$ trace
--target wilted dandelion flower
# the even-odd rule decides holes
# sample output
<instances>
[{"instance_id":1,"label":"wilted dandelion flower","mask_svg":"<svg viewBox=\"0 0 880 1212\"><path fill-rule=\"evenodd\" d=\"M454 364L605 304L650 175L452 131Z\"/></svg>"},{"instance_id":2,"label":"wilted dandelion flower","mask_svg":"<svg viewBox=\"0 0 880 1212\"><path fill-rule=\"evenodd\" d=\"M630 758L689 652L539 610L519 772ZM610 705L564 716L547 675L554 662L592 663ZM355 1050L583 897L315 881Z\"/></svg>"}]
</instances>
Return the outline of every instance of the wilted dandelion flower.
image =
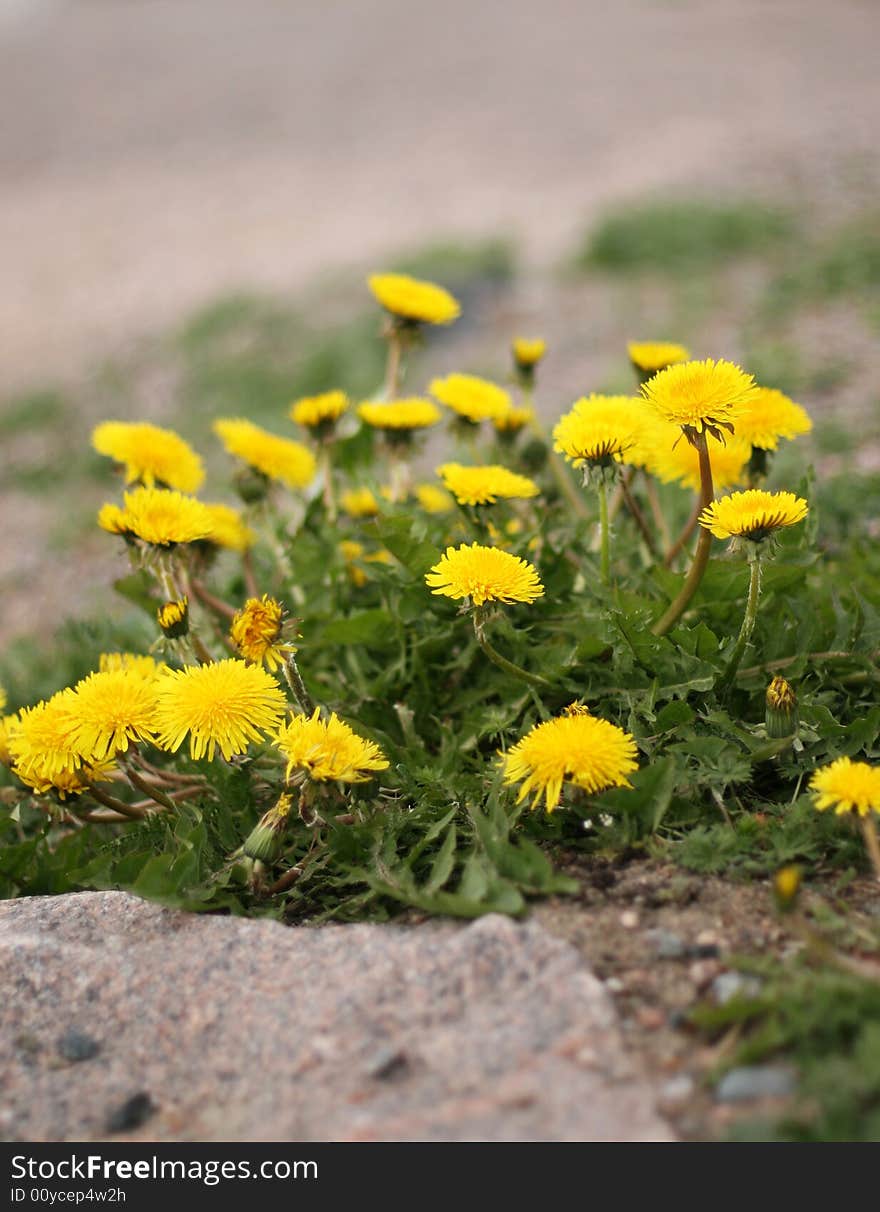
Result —
<instances>
[{"instance_id":1,"label":"wilted dandelion flower","mask_svg":"<svg viewBox=\"0 0 880 1212\"><path fill-rule=\"evenodd\" d=\"M305 428L316 430L326 430L332 427L341 416L348 410L350 403L347 394L339 389L314 396L300 398L290 405L289 414L294 422Z\"/></svg>"},{"instance_id":2,"label":"wilted dandelion flower","mask_svg":"<svg viewBox=\"0 0 880 1212\"><path fill-rule=\"evenodd\" d=\"M431 514L441 514L449 512L455 507L455 503L451 495L444 490L432 484L418 484L415 490L416 499L423 510Z\"/></svg>"},{"instance_id":3,"label":"wilted dandelion flower","mask_svg":"<svg viewBox=\"0 0 880 1212\"><path fill-rule=\"evenodd\" d=\"M156 724L156 694L158 681L141 676L135 669L120 669L89 674L75 686L66 706L72 717L69 736L72 747L83 755L102 761L124 752L133 744L153 741Z\"/></svg>"},{"instance_id":4,"label":"wilted dandelion flower","mask_svg":"<svg viewBox=\"0 0 880 1212\"><path fill-rule=\"evenodd\" d=\"M118 512L115 506L105 505L99 513L99 523L104 529L138 539L152 546L165 548L206 538L212 529L210 517L203 503L176 491L154 488L140 487L124 495L124 507Z\"/></svg>"},{"instance_id":5,"label":"wilted dandelion flower","mask_svg":"<svg viewBox=\"0 0 880 1212\"><path fill-rule=\"evenodd\" d=\"M252 546L255 539L254 531L246 525L239 511L232 507L223 503L206 503L205 507L210 515L211 529L205 541L219 547L239 552L245 551Z\"/></svg>"},{"instance_id":6,"label":"wilted dandelion flower","mask_svg":"<svg viewBox=\"0 0 880 1212\"><path fill-rule=\"evenodd\" d=\"M654 429L650 430L644 443L639 443L642 465L665 484L675 482L699 492L701 482L698 451L684 439L678 426L661 422ZM722 442L708 436L707 442L714 487L718 491L743 483L751 452L751 446L737 438L729 438Z\"/></svg>"},{"instance_id":7,"label":"wilted dandelion flower","mask_svg":"<svg viewBox=\"0 0 880 1212\"><path fill-rule=\"evenodd\" d=\"M776 450L780 439L793 439L812 430L812 421L803 407L778 390L758 387L753 395L740 410L736 418L734 430L736 437L746 442L751 446L766 450Z\"/></svg>"},{"instance_id":8,"label":"wilted dandelion flower","mask_svg":"<svg viewBox=\"0 0 880 1212\"><path fill-rule=\"evenodd\" d=\"M404 274L385 273L371 275L368 279L369 288L381 306L395 318L406 323L424 323L447 325L459 317L461 309L458 301L445 289L433 283L416 279Z\"/></svg>"},{"instance_id":9,"label":"wilted dandelion flower","mask_svg":"<svg viewBox=\"0 0 880 1212\"><path fill-rule=\"evenodd\" d=\"M495 503L499 499L527 499L538 495L540 490L534 481L498 465L466 467L456 463L448 463L439 467L436 472L442 479L445 487L461 505L478 506Z\"/></svg>"},{"instance_id":10,"label":"wilted dandelion flower","mask_svg":"<svg viewBox=\"0 0 880 1212\"><path fill-rule=\"evenodd\" d=\"M521 783L518 802L531 795L533 809L543 799L547 812L553 811L560 802L563 784L568 782L589 794L595 794L611 787L630 786L627 776L637 769L637 750L632 736L606 720L594 717L581 708L533 727L503 758L505 784Z\"/></svg>"},{"instance_id":11,"label":"wilted dandelion flower","mask_svg":"<svg viewBox=\"0 0 880 1212\"><path fill-rule=\"evenodd\" d=\"M358 406L358 414L363 421L370 426L387 432L392 435L401 431L409 433L415 430L431 427L441 420L440 410L429 400L419 397L412 397L389 401L365 401Z\"/></svg>"},{"instance_id":12,"label":"wilted dandelion flower","mask_svg":"<svg viewBox=\"0 0 880 1212\"><path fill-rule=\"evenodd\" d=\"M643 407L638 400L627 396L607 396L594 394L577 401L569 412L559 420L553 430L554 448L576 466L606 467L625 459L626 455L635 445L642 425Z\"/></svg>"},{"instance_id":13,"label":"wilted dandelion flower","mask_svg":"<svg viewBox=\"0 0 880 1212\"><path fill-rule=\"evenodd\" d=\"M283 607L277 600L266 594L260 599L250 598L232 620L229 635L240 656L250 662L257 664L264 663L269 670L273 671L284 663L288 654L296 651L295 645L283 642L282 632L284 621Z\"/></svg>"},{"instance_id":14,"label":"wilted dandelion flower","mask_svg":"<svg viewBox=\"0 0 880 1212\"><path fill-rule=\"evenodd\" d=\"M478 607L490 602L515 603L531 603L543 595L544 589L536 569L528 562L496 547L486 547L475 542L470 545L462 544L457 548L449 547L443 557L426 575L426 582L434 594L465 600Z\"/></svg>"},{"instance_id":15,"label":"wilted dandelion flower","mask_svg":"<svg viewBox=\"0 0 880 1212\"><path fill-rule=\"evenodd\" d=\"M429 387L430 394L453 411L463 421L475 424L485 420L492 420L510 411L512 404L509 393L498 385L477 376L456 373L432 381Z\"/></svg>"},{"instance_id":16,"label":"wilted dandelion flower","mask_svg":"<svg viewBox=\"0 0 880 1212\"><path fill-rule=\"evenodd\" d=\"M762 541L778 530L798 523L806 517L808 510L806 501L788 492L768 492L761 490L754 489L732 494L714 501L700 513L699 523L718 539L741 538L756 542Z\"/></svg>"},{"instance_id":17,"label":"wilted dandelion flower","mask_svg":"<svg viewBox=\"0 0 880 1212\"><path fill-rule=\"evenodd\" d=\"M364 487L343 491L340 500L342 509L351 517L358 518L376 516L380 510L380 505L371 489Z\"/></svg>"},{"instance_id":18,"label":"wilted dandelion flower","mask_svg":"<svg viewBox=\"0 0 880 1212\"><path fill-rule=\"evenodd\" d=\"M318 469L315 457L307 447L298 442L271 434L248 420L223 418L215 421L213 427L229 454L240 459L252 469L271 480L277 480L294 489L307 488L315 478Z\"/></svg>"},{"instance_id":19,"label":"wilted dandelion flower","mask_svg":"<svg viewBox=\"0 0 880 1212\"><path fill-rule=\"evenodd\" d=\"M317 707L311 716L297 715L279 729L275 742L287 760L286 777L289 781L299 773L314 781L337 781L349 783L359 783L367 780L374 772L386 769L389 763L379 746L361 737L334 713L327 719L321 719Z\"/></svg>"},{"instance_id":20,"label":"wilted dandelion flower","mask_svg":"<svg viewBox=\"0 0 880 1212\"><path fill-rule=\"evenodd\" d=\"M872 812L880 814L880 768L864 762L856 762L848 757L841 757L816 771L812 777L809 786L814 796L816 810L833 809L838 816L854 812L863 817Z\"/></svg>"},{"instance_id":21,"label":"wilted dandelion flower","mask_svg":"<svg viewBox=\"0 0 880 1212\"><path fill-rule=\"evenodd\" d=\"M545 356L547 347L545 340L538 338L533 339L518 337L512 341L511 348L515 364L519 370L534 368Z\"/></svg>"},{"instance_id":22,"label":"wilted dandelion flower","mask_svg":"<svg viewBox=\"0 0 880 1212\"><path fill-rule=\"evenodd\" d=\"M729 361L708 359L702 361L690 361L670 366L656 374L641 386L646 400L654 406L662 418L681 427L689 438L706 432L720 438L722 429L732 434L737 416L757 390L753 377Z\"/></svg>"},{"instance_id":23,"label":"wilted dandelion flower","mask_svg":"<svg viewBox=\"0 0 880 1212\"><path fill-rule=\"evenodd\" d=\"M178 750L188 735L190 755L196 761L206 756L212 761L218 748L225 759L245 752L250 742L261 740L265 732L274 731L283 717L287 700L278 685L260 666L235 659L227 659L213 663L167 672L158 684L156 718L157 742L162 748L174 752Z\"/></svg>"},{"instance_id":24,"label":"wilted dandelion flower","mask_svg":"<svg viewBox=\"0 0 880 1212\"><path fill-rule=\"evenodd\" d=\"M627 347L630 360L636 369L644 374L653 374L671 365L686 362L690 357L689 349L674 342L653 342L629 342Z\"/></svg>"},{"instance_id":25,"label":"wilted dandelion flower","mask_svg":"<svg viewBox=\"0 0 880 1212\"><path fill-rule=\"evenodd\" d=\"M140 482L147 487L162 486L186 492L196 492L206 477L201 459L177 433L150 424L109 421L98 425L92 433L92 444L95 450L124 466L126 483Z\"/></svg>"}]
</instances>

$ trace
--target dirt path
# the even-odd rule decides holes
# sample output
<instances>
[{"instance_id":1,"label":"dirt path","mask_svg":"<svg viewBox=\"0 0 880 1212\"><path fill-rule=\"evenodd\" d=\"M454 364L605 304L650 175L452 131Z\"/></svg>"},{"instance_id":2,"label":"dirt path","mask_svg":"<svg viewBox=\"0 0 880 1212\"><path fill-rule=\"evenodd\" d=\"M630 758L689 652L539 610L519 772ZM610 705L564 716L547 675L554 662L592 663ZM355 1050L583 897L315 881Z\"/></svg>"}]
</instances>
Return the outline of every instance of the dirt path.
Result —
<instances>
[{"instance_id":1,"label":"dirt path","mask_svg":"<svg viewBox=\"0 0 880 1212\"><path fill-rule=\"evenodd\" d=\"M771 188L807 178L837 188L829 165L846 168L867 151L880 96L876 57L880 20L871 0L687 0L674 4L653 0L551 0L538 8L524 0L446 0L442 5L399 0L327 0L295 6L283 0L150 0L0 0L0 63L8 120L0 131L0 255L4 269L0 306L5 390L76 371L133 337L165 325L219 291L239 287L295 287L323 268L379 259L388 251L438 234L511 232L533 260L546 262L565 248L588 216L615 199L682 184Z\"/></svg>"}]
</instances>

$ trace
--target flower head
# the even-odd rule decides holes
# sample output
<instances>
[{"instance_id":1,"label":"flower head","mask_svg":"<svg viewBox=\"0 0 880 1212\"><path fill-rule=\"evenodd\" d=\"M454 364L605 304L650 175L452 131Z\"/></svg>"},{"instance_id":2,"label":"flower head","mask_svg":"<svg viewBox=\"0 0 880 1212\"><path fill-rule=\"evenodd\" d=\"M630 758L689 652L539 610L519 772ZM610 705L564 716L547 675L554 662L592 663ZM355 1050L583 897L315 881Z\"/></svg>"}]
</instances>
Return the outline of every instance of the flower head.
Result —
<instances>
[{"instance_id":1,"label":"flower head","mask_svg":"<svg viewBox=\"0 0 880 1212\"><path fill-rule=\"evenodd\" d=\"M848 757L841 757L816 771L812 777L809 786L814 795L816 809L821 811L831 808L837 814L857 813L866 817L871 811L880 814L880 768L861 762L854 762Z\"/></svg>"},{"instance_id":2,"label":"flower head","mask_svg":"<svg viewBox=\"0 0 880 1212\"><path fill-rule=\"evenodd\" d=\"M297 650L292 644L283 642L282 633L284 621L283 607L277 600L264 594L262 599L250 598L233 618L230 630L230 637L240 656L249 662L256 664L264 663L269 670L273 671L285 662L286 655Z\"/></svg>"},{"instance_id":3,"label":"flower head","mask_svg":"<svg viewBox=\"0 0 880 1212\"><path fill-rule=\"evenodd\" d=\"M17 721L7 734L7 745L14 771L22 778L32 775L46 781L65 770L78 768L84 756L72 744L72 733L76 719L70 708L73 691L68 688L57 693L48 700L42 701L30 708L22 708L18 714Z\"/></svg>"},{"instance_id":4,"label":"flower head","mask_svg":"<svg viewBox=\"0 0 880 1212\"><path fill-rule=\"evenodd\" d=\"M717 499L704 509L699 518L700 524L719 539L740 538L760 542L777 530L796 524L806 517L808 510L806 501L788 492L767 492L756 488Z\"/></svg>"},{"instance_id":5,"label":"flower head","mask_svg":"<svg viewBox=\"0 0 880 1212\"><path fill-rule=\"evenodd\" d=\"M441 559L426 575L426 582L434 594L467 601L478 607L490 602L517 603L531 603L543 595L544 589L536 570L530 563L499 548L483 546L475 542L470 545L462 544L457 548L449 547Z\"/></svg>"},{"instance_id":6,"label":"flower head","mask_svg":"<svg viewBox=\"0 0 880 1212\"><path fill-rule=\"evenodd\" d=\"M348 397L343 391L336 390L309 397L304 397L297 400L290 406L289 415L294 422L307 429L320 429L332 427L335 423L348 409L350 405Z\"/></svg>"},{"instance_id":7,"label":"flower head","mask_svg":"<svg viewBox=\"0 0 880 1212\"><path fill-rule=\"evenodd\" d=\"M250 742L261 740L264 733L276 729L284 714L287 700L276 682L260 666L235 659L227 659L209 664L166 672L158 684L156 716L157 742L163 749L176 752L189 734L190 756L196 761L206 756L213 761L217 748L226 759L245 752Z\"/></svg>"},{"instance_id":8,"label":"flower head","mask_svg":"<svg viewBox=\"0 0 880 1212\"><path fill-rule=\"evenodd\" d=\"M783 676L777 675L770 681L765 694L765 722L768 738L781 739L793 736L798 730L798 700L795 690Z\"/></svg>"},{"instance_id":9,"label":"flower head","mask_svg":"<svg viewBox=\"0 0 880 1212\"><path fill-rule=\"evenodd\" d=\"M416 499L423 510L432 514L441 514L449 512L454 508L455 502L448 492L432 484L418 484L415 490Z\"/></svg>"},{"instance_id":10,"label":"flower head","mask_svg":"<svg viewBox=\"0 0 880 1212\"><path fill-rule=\"evenodd\" d=\"M435 284L413 278L407 275L387 273L370 275L368 285L375 298L391 315L404 322L448 325L458 318L461 310L458 301L445 289Z\"/></svg>"},{"instance_id":11,"label":"flower head","mask_svg":"<svg viewBox=\"0 0 880 1212\"><path fill-rule=\"evenodd\" d=\"M538 495L540 489L532 480L498 465L466 467L456 463L448 463L439 467L436 472L442 478L444 485L461 505L478 506L495 503L499 499L527 499Z\"/></svg>"},{"instance_id":12,"label":"flower head","mask_svg":"<svg viewBox=\"0 0 880 1212\"><path fill-rule=\"evenodd\" d=\"M512 436L534 421L535 414L533 409L529 407L518 407L512 405L509 409L493 417L492 423L497 432L502 436Z\"/></svg>"},{"instance_id":13,"label":"flower head","mask_svg":"<svg viewBox=\"0 0 880 1212\"><path fill-rule=\"evenodd\" d=\"M11 740L19 728L19 717L17 712L5 715L0 715L0 763L7 766L12 765L12 757L10 749Z\"/></svg>"},{"instance_id":14,"label":"flower head","mask_svg":"<svg viewBox=\"0 0 880 1212\"><path fill-rule=\"evenodd\" d=\"M164 636L169 639L177 639L189 633L189 617L188 598L185 594L182 598L165 602L157 609L157 621Z\"/></svg>"},{"instance_id":15,"label":"flower head","mask_svg":"<svg viewBox=\"0 0 880 1212\"><path fill-rule=\"evenodd\" d=\"M767 450L777 449L780 438L789 440L812 431L812 421L805 410L780 391L759 386L753 395L740 410L734 424L735 436L752 446Z\"/></svg>"},{"instance_id":16,"label":"flower head","mask_svg":"<svg viewBox=\"0 0 880 1212\"><path fill-rule=\"evenodd\" d=\"M548 813L560 803L563 782L568 782L592 795L614 786L630 786L627 776L637 769L636 746L632 736L606 720L594 717L581 708L533 727L503 758L505 784L521 783L518 801L532 794L532 807L536 807L543 796Z\"/></svg>"},{"instance_id":17,"label":"flower head","mask_svg":"<svg viewBox=\"0 0 880 1212\"><path fill-rule=\"evenodd\" d=\"M297 715L279 729L275 743L287 760L286 776L289 780L299 773L314 781L335 781L354 783L366 781L373 772L386 769L390 764L379 746L359 736L334 713L327 719L321 719L317 707L311 716Z\"/></svg>"},{"instance_id":18,"label":"flower head","mask_svg":"<svg viewBox=\"0 0 880 1212\"><path fill-rule=\"evenodd\" d=\"M380 505L371 489L363 487L343 491L340 501L342 509L350 516L354 518L371 517L376 516L380 511Z\"/></svg>"},{"instance_id":19,"label":"flower head","mask_svg":"<svg viewBox=\"0 0 880 1212\"><path fill-rule=\"evenodd\" d=\"M311 451L301 443L274 435L245 419L220 419L215 421L213 427L228 452L265 477L279 481L294 489L307 488L315 478L317 470L316 460Z\"/></svg>"},{"instance_id":20,"label":"flower head","mask_svg":"<svg viewBox=\"0 0 880 1212\"><path fill-rule=\"evenodd\" d=\"M456 373L432 381L429 388L430 394L453 411L461 420L475 424L485 420L492 420L510 411L512 404L509 393L498 385L477 376Z\"/></svg>"},{"instance_id":21,"label":"flower head","mask_svg":"<svg viewBox=\"0 0 880 1212\"><path fill-rule=\"evenodd\" d=\"M88 791L92 784L112 781L117 773L115 763L110 759L102 761L86 762L75 766L71 764L61 769L53 769L49 766L42 767L39 763L31 766L27 771L16 767L14 772L21 782L39 794L53 792L63 801L70 797L75 797Z\"/></svg>"},{"instance_id":22,"label":"flower head","mask_svg":"<svg viewBox=\"0 0 880 1212\"><path fill-rule=\"evenodd\" d=\"M141 541L154 547L169 547L206 538L211 532L211 519L206 507L200 502L179 492L165 489L140 487L124 495L124 507L120 510L112 505L105 505L99 513L99 523L103 528Z\"/></svg>"},{"instance_id":23,"label":"flower head","mask_svg":"<svg viewBox=\"0 0 880 1212\"><path fill-rule=\"evenodd\" d=\"M156 695L157 681L148 679L132 668L92 673L76 684L66 705L72 716L68 742L81 755L100 760L111 758L141 741L152 741L156 724Z\"/></svg>"},{"instance_id":24,"label":"flower head","mask_svg":"<svg viewBox=\"0 0 880 1212\"><path fill-rule=\"evenodd\" d=\"M246 856L265 862L270 862L276 858L283 840L283 836L289 817L292 806L292 796L287 793L282 793L273 807L263 815L244 843L243 849Z\"/></svg>"},{"instance_id":25,"label":"flower head","mask_svg":"<svg viewBox=\"0 0 880 1212\"><path fill-rule=\"evenodd\" d=\"M515 365L520 370L534 368L544 357L546 353L546 341L540 338L532 339L518 337L513 340L511 348Z\"/></svg>"},{"instance_id":26,"label":"flower head","mask_svg":"<svg viewBox=\"0 0 880 1212\"><path fill-rule=\"evenodd\" d=\"M123 670L132 672L145 681L154 682L166 671L167 667L150 656L123 652L101 653L99 659L99 672L110 672Z\"/></svg>"},{"instance_id":27,"label":"flower head","mask_svg":"<svg viewBox=\"0 0 880 1212\"><path fill-rule=\"evenodd\" d=\"M668 342L629 342L627 347L630 360L637 370L645 374L653 374L674 364L685 362L691 357L687 348L679 344Z\"/></svg>"},{"instance_id":28,"label":"flower head","mask_svg":"<svg viewBox=\"0 0 880 1212\"><path fill-rule=\"evenodd\" d=\"M626 396L605 396L595 394L577 401L569 412L560 419L553 430L554 448L575 465L606 466L623 460L636 444L643 424L644 407L638 399Z\"/></svg>"},{"instance_id":29,"label":"flower head","mask_svg":"<svg viewBox=\"0 0 880 1212\"><path fill-rule=\"evenodd\" d=\"M680 426L689 438L705 432L720 438L721 429L732 434L737 416L757 390L753 377L729 361L708 359L704 361L689 361L670 366L656 374L641 386L643 395L655 407L662 418Z\"/></svg>"},{"instance_id":30,"label":"flower head","mask_svg":"<svg viewBox=\"0 0 880 1212\"><path fill-rule=\"evenodd\" d=\"M441 420L441 412L431 401L418 397L412 397L390 401L367 401L359 405L358 414L364 422L374 428L389 431L410 431L431 427Z\"/></svg>"},{"instance_id":31,"label":"flower head","mask_svg":"<svg viewBox=\"0 0 880 1212\"><path fill-rule=\"evenodd\" d=\"M699 451L683 438L680 427L658 420L638 444L641 464L664 483L676 482L698 492L700 484ZM740 484L743 480L751 452L751 446L735 438L729 438L722 442L708 435L707 440L714 487L720 490Z\"/></svg>"},{"instance_id":32,"label":"flower head","mask_svg":"<svg viewBox=\"0 0 880 1212\"><path fill-rule=\"evenodd\" d=\"M255 537L253 530L245 524L240 512L234 508L223 503L206 503L205 507L210 515L211 529L205 541L219 547L239 552L243 552L253 545Z\"/></svg>"},{"instance_id":33,"label":"flower head","mask_svg":"<svg viewBox=\"0 0 880 1212\"><path fill-rule=\"evenodd\" d=\"M158 485L186 492L195 492L204 481L205 473L201 459L182 438L174 432L148 423L134 423L110 421L98 425L92 433L92 445L98 453L111 457L115 462L124 465L126 483L140 482L149 488Z\"/></svg>"}]
</instances>

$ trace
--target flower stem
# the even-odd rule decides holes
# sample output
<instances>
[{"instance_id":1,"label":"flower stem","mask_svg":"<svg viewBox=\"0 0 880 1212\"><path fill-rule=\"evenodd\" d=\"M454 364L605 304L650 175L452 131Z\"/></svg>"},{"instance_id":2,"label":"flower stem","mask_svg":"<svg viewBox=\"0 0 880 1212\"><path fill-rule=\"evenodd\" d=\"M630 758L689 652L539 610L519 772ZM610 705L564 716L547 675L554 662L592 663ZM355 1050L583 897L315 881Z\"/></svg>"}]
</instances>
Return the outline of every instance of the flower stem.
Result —
<instances>
[{"instance_id":1,"label":"flower stem","mask_svg":"<svg viewBox=\"0 0 880 1212\"><path fill-rule=\"evenodd\" d=\"M598 487L600 528L600 574L602 583L608 586L610 577L609 524L607 490L604 475L599 481Z\"/></svg>"},{"instance_id":2,"label":"flower stem","mask_svg":"<svg viewBox=\"0 0 880 1212\"><path fill-rule=\"evenodd\" d=\"M332 455L330 443L325 442L321 448L320 461L323 477L323 501L328 521L331 525L335 525L337 518L337 508L334 488L332 462Z\"/></svg>"},{"instance_id":3,"label":"flower stem","mask_svg":"<svg viewBox=\"0 0 880 1212\"><path fill-rule=\"evenodd\" d=\"M859 822L866 848L873 867L876 879L880 880L880 844L877 833L875 820L872 814L868 816L859 816Z\"/></svg>"},{"instance_id":4,"label":"flower stem","mask_svg":"<svg viewBox=\"0 0 880 1212\"><path fill-rule=\"evenodd\" d=\"M656 559L658 554L655 540L642 510L632 493L627 477L625 475L619 480L623 499L638 528L644 542L652 558Z\"/></svg>"},{"instance_id":5,"label":"flower stem","mask_svg":"<svg viewBox=\"0 0 880 1212\"><path fill-rule=\"evenodd\" d=\"M698 495L691 514L681 532L675 541L668 549L664 558L665 567L671 567L679 553L684 549L696 529L703 506L701 497Z\"/></svg>"},{"instance_id":6,"label":"flower stem","mask_svg":"<svg viewBox=\"0 0 880 1212\"><path fill-rule=\"evenodd\" d=\"M145 818L149 814L146 809L127 803L104 791L92 783L89 787L89 795L107 808L111 809L120 816L124 818L138 820Z\"/></svg>"},{"instance_id":7,"label":"flower stem","mask_svg":"<svg viewBox=\"0 0 880 1212\"><path fill-rule=\"evenodd\" d=\"M125 774L132 786L160 805L173 811L176 809L176 804L162 789L144 779L132 766L130 762L123 760L121 764Z\"/></svg>"},{"instance_id":8,"label":"flower stem","mask_svg":"<svg viewBox=\"0 0 880 1212\"><path fill-rule=\"evenodd\" d=\"M743 655L754 630L757 614L760 590L761 572L760 556L756 554L750 558L750 581L745 613L737 642L718 686L719 690L728 688L734 680Z\"/></svg>"},{"instance_id":9,"label":"flower stem","mask_svg":"<svg viewBox=\"0 0 880 1212\"><path fill-rule=\"evenodd\" d=\"M387 400L392 400L399 396L402 365L403 342L398 327L391 322L387 328L388 350L385 379L385 395Z\"/></svg>"},{"instance_id":10,"label":"flower stem","mask_svg":"<svg viewBox=\"0 0 880 1212\"><path fill-rule=\"evenodd\" d=\"M583 496L573 480L566 464L560 454L549 445L545 429L534 413L534 396L531 388L523 388L522 398L524 406L530 408L533 414L530 427L536 437L548 444L549 448L548 460L550 469L562 494L579 518L585 519L590 515Z\"/></svg>"},{"instance_id":11,"label":"flower stem","mask_svg":"<svg viewBox=\"0 0 880 1212\"><path fill-rule=\"evenodd\" d=\"M246 547L242 553L242 568L245 585L248 596L254 598L259 598L260 594L254 570L252 551L250 547Z\"/></svg>"},{"instance_id":12,"label":"flower stem","mask_svg":"<svg viewBox=\"0 0 880 1212\"><path fill-rule=\"evenodd\" d=\"M314 713L315 705L304 683L296 661L295 655L292 651L288 655L283 667L286 680L302 713L309 716Z\"/></svg>"},{"instance_id":13,"label":"flower stem","mask_svg":"<svg viewBox=\"0 0 880 1212\"><path fill-rule=\"evenodd\" d=\"M551 690L555 689L552 683L538 674L531 673L523 669L500 654L489 641L485 634L484 626L474 617L474 630L477 641L486 656L498 667L510 675L528 683L546 690Z\"/></svg>"},{"instance_id":14,"label":"flower stem","mask_svg":"<svg viewBox=\"0 0 880 1212\"><path fill-rule=\"evenodd\" d=\"M652 634L659 636L666 635L682 615L696 592L702 580L708 563L712 540L711 532L705 528L701 528L693 562L685 581L676 597L665 612L652 628ZM701 483L700 505L701 510L709 506L714 498L714 490L709 452L705 432L700 432L695 439L698 452Z\"/></svg>"}]
</instances>

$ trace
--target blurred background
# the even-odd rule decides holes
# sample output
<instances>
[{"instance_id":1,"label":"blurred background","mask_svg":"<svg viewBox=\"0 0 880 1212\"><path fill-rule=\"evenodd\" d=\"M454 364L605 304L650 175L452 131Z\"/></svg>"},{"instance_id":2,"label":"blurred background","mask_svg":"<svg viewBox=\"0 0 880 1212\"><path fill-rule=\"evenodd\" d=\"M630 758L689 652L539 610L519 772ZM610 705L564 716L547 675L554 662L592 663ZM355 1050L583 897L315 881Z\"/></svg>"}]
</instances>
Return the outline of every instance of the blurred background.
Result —
<instances>
[{"instance_id":1,"label":"blurred background","mask_svg":"<svg viewBox=\"0 0 880 1212\"><path fill-rule=\"evenodd\" d=\"M825 469L876 472L880 369L880 215L876 131L880 108L880 10L874 0L442 0L0 0L0 62L5 120L0 127L0 329L4 362L0 395L0 622L13 647L73 616L113 611L108 582L125 571L123 556L93 524L97 505L117 491L111 469L88 448L91 425L104 417L146 417L177 428L213 461L212 498L223 495L224 471L209 424L216 414L248 415L281 433L292 431L284 407L297 395L339 386L357 394L373 390L384 356L364 278L369 269L404 268L445 283L463 298L463 319L432 341L411 373L413 391L432 373L463 370L504 378L511 335L545 336L551 349L540 380L540 407L552 418L585 391L633 388L624 345L628 338L682 340L698 355L735 357L765 383L793 394L818 418L813 453Z\"/></svg>"}]
</instances>

